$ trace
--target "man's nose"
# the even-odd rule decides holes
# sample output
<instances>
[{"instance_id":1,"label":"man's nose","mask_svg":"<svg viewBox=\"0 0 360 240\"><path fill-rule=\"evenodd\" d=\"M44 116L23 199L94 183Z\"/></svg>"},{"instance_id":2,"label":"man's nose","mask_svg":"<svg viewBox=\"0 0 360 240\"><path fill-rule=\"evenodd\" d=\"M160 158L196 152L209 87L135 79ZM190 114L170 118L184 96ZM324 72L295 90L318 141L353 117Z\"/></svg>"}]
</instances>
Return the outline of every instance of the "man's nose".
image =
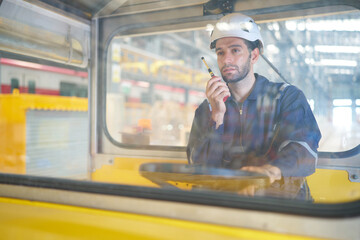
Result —
<instances>
[{"instance_id":1,"label":"man's nose","mask_svg":"<svg viewBox=\"0 0 360 240\"><path fill-rule=\"evenodd\" d=\"M232 55L228 52L224 53L224 63L229 64L227 63L232 63L233 57L232 59Z\"/></svg>"}]
</instances>

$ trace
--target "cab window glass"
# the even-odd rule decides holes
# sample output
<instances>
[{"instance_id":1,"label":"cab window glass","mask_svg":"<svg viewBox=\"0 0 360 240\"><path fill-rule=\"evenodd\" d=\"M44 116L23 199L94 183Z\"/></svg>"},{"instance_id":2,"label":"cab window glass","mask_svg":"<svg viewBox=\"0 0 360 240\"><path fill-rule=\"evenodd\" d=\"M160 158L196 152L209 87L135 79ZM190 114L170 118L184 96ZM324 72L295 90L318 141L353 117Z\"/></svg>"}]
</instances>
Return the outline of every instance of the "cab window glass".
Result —
<instances>
[{"instance_id":1,"label":"cab window glass","mask_svg":"<svg viewBox=\"0 0 360 240\"><path fill-rule=\"evenodd\" d=\"M126 37L118 36L112 40L108 50L107 111L107 127L112 137L121 143L172 146L186 146L192 121L196 107L205 99L205 86L210 76L200 57L204 57L215 74L219 75L215 53L209 49L209 37L212 26L208 24L207 29L193 31L146 36ZM353 13L265 23L259 23L261 33L265 43L264 54L266 60L261 57L255 67L256 72L275 82L287 81L301 89L305 94L316 118L323 136L320 142L319 151L343 151L353 148L359 144L359 106L360 99L358 58L360 17L358 11Z\"/></svg>"},{"instance_id":2,"label":"cab window glass","mask_svg":"<svg viewBox=\"0 0 360 240\"><path fill-rule=\"evenodd\" d=\"M209 76L199 57L204 56L215 69L216 64L215 54L209 50L206 41L209 35L206 30L138 37L115 37L111 43L108 54L109 58L107 93L107 124L109 131L114 139L125 144L176 146L186 146L189 132L196 107L205 99L204 88Z\"/></svg>"}]
</instances>

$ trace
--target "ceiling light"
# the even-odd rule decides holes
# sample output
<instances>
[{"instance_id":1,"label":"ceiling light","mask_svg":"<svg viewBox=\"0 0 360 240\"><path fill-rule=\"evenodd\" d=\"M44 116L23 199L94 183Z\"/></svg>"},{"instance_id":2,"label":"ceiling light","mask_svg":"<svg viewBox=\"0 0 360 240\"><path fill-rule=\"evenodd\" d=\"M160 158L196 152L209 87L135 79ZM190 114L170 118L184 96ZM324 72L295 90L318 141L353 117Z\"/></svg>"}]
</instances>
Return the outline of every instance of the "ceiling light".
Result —
<instances>
[{"instance_id":1,"label":"ceiling light","mask_svg":"<svg viewBox=\"0 0 360 240\"><path fill-rule=\"evenodd\" d=\"M330 59L321 59L319 63L320 65L325 66L341 66L356 67L357 65L357 61L352 60L348 60Z\"/></svg>"},{"instance_id":2,"label":"ceiling light","mask_svg":"<svg viewBox=\"0 0 360 240\"><path fill-rule=\"evenodd\" d=\"M360 47L352 46L344 46L326 45L317 45L314 47L315 51L319 52L334 53L360 53Z\"/></svg>"},{"instance_id":3,"label":"ceiling light","mask_svg":"<svg viewBox=\"0 0 360 240\"><path fill-rule=\"evenodd\" d=\"M352 69L346 68L348 69L340 68L326 68L324 72L327 74L331 74L344 75L352 75L354 74L354 70Z\"/></svg>"},{"instance_id":4,"label":"ceiling light","mask_svg":"<svg viewBox=\"0 0 360 240\"><path fill-rule=\"evenodd\" d=\"M350 99L334 99L333 101L333 105L336 106L351 106L352 104L352 100Z\"/></svg>"},{"instance_id":5,"label":"ceiling light","mask_svg":"<svg viewBox=\"0 0 360 240\"><path fill-rule=\"evenodd\" d=\"M277 54L279 53L279 48L273 44L270 44L266 46L267 50L268 51L272 53Z\"/></svg>"},{"instance_id":6,"label":"ceiling light","mask_svg":"<svg viewBox=\"0 0 360 240\"><path fill-rule=\"evenodd\" d=\"M298 52L303 53L305 53L305 49L302 45L298 44L300 45L297 45L297 48Z\"/></svg>"},{"instance_id":7,"label":"ceiling light","mask_svg":"<svg viewBox=\"0 0 360 240\"><path fill-rule=\"evenodd\" d=\"M358 19L346 19L342 20L328 20L312 21L308 21L305 23L302 21L287 21L285 24L286 28L290 31L297 31L295 30L302 31L306 30L309 31L360 31L360 20Z\"/></svg>"},{"instance_id":8,"label":"ceiling light","mask_svg":"<svg viewBox=\"0 0 360 240\"><path fill-rule=\"evenodd\" d=\"M321 59L320 61L316 62L315 61L313 58L305 58L305 63L310 65L321 66L328 66L347 67L356 67L357 65L357 61L352 60L348 60L330 59Z\"/></svg>"}]
</instances>

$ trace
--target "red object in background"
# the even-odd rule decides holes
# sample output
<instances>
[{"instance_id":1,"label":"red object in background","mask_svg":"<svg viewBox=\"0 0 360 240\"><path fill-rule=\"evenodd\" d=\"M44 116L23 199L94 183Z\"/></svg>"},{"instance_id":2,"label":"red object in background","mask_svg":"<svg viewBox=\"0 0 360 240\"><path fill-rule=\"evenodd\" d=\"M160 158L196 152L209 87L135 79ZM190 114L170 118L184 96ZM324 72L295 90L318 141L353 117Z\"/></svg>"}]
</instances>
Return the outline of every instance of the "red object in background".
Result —
<instances>
[{"instance_id":1,"label":"red object in background","mask_svg":"<svg viewBox=\"0 0 360 240\"><path fill-rule=\"evenodd\" d=\"M50 66L34 63L17 60L5 58L0 58L0 64L1 64L20 67L37 70L51 72L81 77L83 78L87 78L89 74L85 71L77 71L70 69L63 68Z\"/></svg>"}]
</instances>

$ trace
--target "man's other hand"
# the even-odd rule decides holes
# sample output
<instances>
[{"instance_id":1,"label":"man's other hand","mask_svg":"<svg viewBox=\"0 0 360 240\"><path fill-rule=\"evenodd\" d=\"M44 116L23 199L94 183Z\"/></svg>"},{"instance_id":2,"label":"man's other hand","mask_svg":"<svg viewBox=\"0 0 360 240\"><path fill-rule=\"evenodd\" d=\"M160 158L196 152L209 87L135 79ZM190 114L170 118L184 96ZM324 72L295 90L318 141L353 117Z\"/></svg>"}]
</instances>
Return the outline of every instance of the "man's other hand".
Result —
<instances>
[{"instance_id":1,"label":"man's other hand","mask_svg":"<svg viewBox=\"0 0 360 240\"><path fill-rule=\"evenodd\" d=\"M278 167L270 165L271 164L265 164L267 165L259 166L246 166L241 168L240 170L255 172L267 175L270 179L270 183L272 183L277 180L280 180L281 178L281 171Z\"/></svg>"}]
</instances>

